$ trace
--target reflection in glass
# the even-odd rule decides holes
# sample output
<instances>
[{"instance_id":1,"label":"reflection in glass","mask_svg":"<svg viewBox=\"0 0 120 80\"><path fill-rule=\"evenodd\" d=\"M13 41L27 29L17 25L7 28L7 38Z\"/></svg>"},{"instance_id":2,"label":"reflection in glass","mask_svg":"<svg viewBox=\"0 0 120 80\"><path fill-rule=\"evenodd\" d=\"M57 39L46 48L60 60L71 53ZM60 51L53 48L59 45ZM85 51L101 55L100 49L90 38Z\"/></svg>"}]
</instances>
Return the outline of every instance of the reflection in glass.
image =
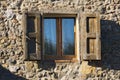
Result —
<instances>
[{"instance_id":1,"label":"reflection in glass","mask_svg":"<svg viewBox=\"0 0 120 80\"><path fill-rule=\"evenodd\" d=\"M74 18L62 18L62 44L63 54L66 55L74 55Z\"/></svg>"},{"instance_id":2,"label":"reflection in glass","mask_svg":"<svg viewBox=\"0 0 120 80\"><path fill-rule=\"evenodd\" d=\"M44 49L45 55L56 55L56 19L52 18L44 18Z\"/></svg>"}]
</instances>

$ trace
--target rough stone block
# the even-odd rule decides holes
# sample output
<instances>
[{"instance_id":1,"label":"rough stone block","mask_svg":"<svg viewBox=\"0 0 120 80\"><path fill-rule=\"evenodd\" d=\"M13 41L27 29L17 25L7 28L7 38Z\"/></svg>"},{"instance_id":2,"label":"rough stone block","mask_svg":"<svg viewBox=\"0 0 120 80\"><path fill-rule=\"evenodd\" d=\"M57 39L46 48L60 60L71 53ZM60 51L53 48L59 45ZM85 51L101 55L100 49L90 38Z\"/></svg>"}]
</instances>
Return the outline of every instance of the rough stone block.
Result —
<instances>
[{"instance_id":1,"label":"rough stone block","mask_svg":"<svg viewBox=\"0 0 120 80\"><path fill-rule=\"evenodd\" d=\"M34 63L32 62L25 62L25 68L27 72L30 72L34 66Z\"/></svg>"}]
</instances>

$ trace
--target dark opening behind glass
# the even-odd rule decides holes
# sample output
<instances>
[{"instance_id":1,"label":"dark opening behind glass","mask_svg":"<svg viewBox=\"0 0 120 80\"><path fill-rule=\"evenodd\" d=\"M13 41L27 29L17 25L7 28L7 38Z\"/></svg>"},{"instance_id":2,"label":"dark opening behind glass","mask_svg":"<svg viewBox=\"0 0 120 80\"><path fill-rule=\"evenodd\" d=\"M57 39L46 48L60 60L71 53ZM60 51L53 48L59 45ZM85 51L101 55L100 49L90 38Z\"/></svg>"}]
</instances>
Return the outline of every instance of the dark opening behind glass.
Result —
<instances>
[{"instance_id":1,"label":"dark opening behind glass","mask_svg":"<svg viewBox=\"0 0 120 80\"><path fill-rule=\"evenodd\" d=\"M30 59L35 59L36 57L36 44L35 40L37 39L33 38L29 39L31 40L27 40L28 44L28 51Z\"/></svg>"},{"instance_id":2,"label":"dark opening behind glass","mask_svg":"<svg viewBox=\"0 0 120 80\"><path fill-rule=\"evenodd\" d=\"M63 55L74 55L74 20L76 19L72 18L62 18L62 43Z\"/></svg>"},{"instance_id":3,"label":"dark opening behind glass","mask_svg":"<svg viewBox=\"0 0 120 80\"><path fill-rule=\"evenodd\" d=\"M56 55L56 19L54 18L44 18L44 51L45 55Z\"/></svg>"},{"instance_id":4,"label":"dark opening behind glass","mask_svg":"<svg viewBox=\"0 0 120 80\"><path fill-rule=\"evenodd\" d=\"M31 39L27 39L27 43L29 44L27 44L29 56L30 59L36 59L37 55L36 57L36 39L34 38L29 38ZM27 34L33 32L35 32L35 17L33 16L28 16L27 19Z\"/></svg>"},{"instance_id":5,"label":"dark opening behind glass","mask_svg":"<svg viewBox=\"0 0 120 80\"><path fill-rule=\"evenodd\" d=\"M27 19L27 32L35 32L35 23L34 20L35 22L35 17L33 16L28 16Z\"/></svg>"}]
</instances>

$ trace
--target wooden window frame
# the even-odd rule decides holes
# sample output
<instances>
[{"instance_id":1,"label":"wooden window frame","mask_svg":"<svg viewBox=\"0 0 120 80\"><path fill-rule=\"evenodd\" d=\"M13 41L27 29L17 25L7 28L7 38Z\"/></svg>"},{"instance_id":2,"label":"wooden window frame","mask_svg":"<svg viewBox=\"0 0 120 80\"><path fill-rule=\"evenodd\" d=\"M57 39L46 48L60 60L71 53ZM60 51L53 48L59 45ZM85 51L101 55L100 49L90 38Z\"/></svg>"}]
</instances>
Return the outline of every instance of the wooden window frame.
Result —
<instances>
[{"instance_id":1,"label":"wooden window frame","mask_svg":"<svg viewBox=\"0 0 120 80\"><path fill-rule=\"evenodd\" d=\"M81 33L85 33L80 37L81 39L81 49L82 47L81 52L81 60L101 60L101 36L100 21L100 14L98 13L82 13L81 16L82 20L81 18L81 23L80 25L81 29ZM88 20L93 19L90 21ZM86 50L90 49L89 50L89 51Z\"/></svg>"},{"instance_id":2,"label":"wooden window frame","mask_svg":"<svg viewBox=\"0 0 120 80\"><path fill-rule=\"evenodd\" d=\"M56 12L52 11L54 12L44 12L46 13L40 12L23 12L23 23L22 25L24 30L23 33L23 47L25 55L23 56L25 56L25 60L30 60L28 61L33 60L31 61L36 60L34 61L39 60L50 61L52 60L56 62L78 62L78 61L80 62L84 60L101 60L101 41L100 37L101 37L100 29L101 31L100 26L100 14L98 13L84 13L80 12L82 13L77 12L73 13L75 12L64 12L66 13L62 12L63 13ZM73 17L75 18L74 35L74 42L75 52L75 56L71 58L70 58L67 56L63 57L65 58L58 59L54 57L50 56L51 60L46 60L43 54L44 54L43 48L44 48L43 42L42 44L44 38L43 33L44 33L43 30L44 24L43 26L43 21L44 17L66 17L70 18L68 17ZM37 55L37 58L32 60L33 59L29 59L29 53L28 53L26 45L27 45L26 39L27 39L26 33L27 27L27 23L26 25L27 19L27 15L32 15L37 16L37 21L38 19L39 23L38 22L34 23L40 26L40 29L38 29L39 33L40 34L35 36L39 36L39 40L37 37L37 42L40 42L40 46L37 46L37 48L39 51ZM86 22L87 17L90 18L88 17L92 18L92 17L96 18L97 23L96 23L98 28L97 29L96 38L97 44L100 44L95 46L98 47L97 51L94 55L90 55L90 56L86 53L86 49L84 49L88 47L84 44L88 44L85 41L84 37L86 34L86 29L84 29L88 26L86 26L87 20ZM34 37L34 34L30 34L30 35ZM94 36L93 34L92 36ZM37 31L37 28L36 29ZM89 35L88 36L89 38Z\"/></svg>"},{"instance_id":3,"label":"wooden window frame","mask_svg":"<svg viewBox=\"0 0 120 80\"><path fill-rule=\"evenodd\" d=\"M76 34L75 30L74 30L74 55L63 55L63 52L61 51L62 49L61 45L62 47L62 40L61 42L62 38L61 39L62 35L62 32L61 34L62 30L62 22L61 24L62 20L60 19L65 18L74 18L74 29L75 29L76 26L76 18L77 14L68 14L70 15L66 14L55 14L51 13L53 14L48 13L44 14L43 13L42 20L43 21L45 20L43 19L47 17L48 18L53 18L51 17L56 18L57 22L56 20L57 25L55 25L59 28L56 29L57 31L56 35L57 34L56 38L57 36L57 45L58 43L57 48L57 54L60 54L57 56L50 56L52 55L43 56L44 59L42 60L49 60L47 61L51 60L55 60L57 62L63 62L61 61L67 62L65 61L69 62L67 61L72 62L77 61L77 56L75 48L76 50L76 44L75 46L76 40L76 35L75 34ZM44 30L44 25L43 24L44 22L42 22L42 29L44 32L43 28ZM43 47L44 49L44 45L43 43ZM44 51L43 54L45 54ZM44 44L44 39L43 41ZM43 36L44 37L44 33ZM43 38L41 38L43 39L45 38Z\"/></svg>"},{"instance_id":4,"label":"wooden window frame","mask_svg":"<svg viewBox=\"0 0 120 80\"><path fill-rule=\"evenodd\" d=\"M34 61L38 60L51 61L52 60L53 61L54 60L56 62L77 62L78 60L77 61L77 57L76 53L77 55L76 50L76 32L75 34L76 29L75 31L76 27L75 29L76 26L74 26L74 43L75 51L74 56L69 55L71 56L69 56L59 57L59 59L54 57L54 59L51 55L50 58L49 56L50 60L46 60L43 54L44 54L43 49L44 47L43 42L42 44L44 38L43 37L43 18L46 17L69 17L67 18L72 17L74 17L76 21L76 18L77 14L75 13L69 13L71 14L67 13L48 13L42 14L39 12L34 13L36 12L24 12L23 15L23 27L24 29L23 36L24 34L23 39L23 47L25 50L24 49L25 56L24 54L25 60L29 61L33 60L32 61L36 60ZM39 36L43 39L39 40L39 43L41 41L42 46L39 47L41 51L41 55L40 53L36 53L37 55L37 59L30 59L29 57L29 53L28 53L26 45L27 45L26 38L27 40L27 36L25 36L26 34L27 26L26 22L27 24L27 18L28 14L30 16L35 16L35 17L39 15L40 15L38 21L40 21L40 23L39 23L35 21L35 24L39 24L41 27L41 29L39 30L41 34L37 35ZM34 37L34 35L32 34L30 35ZM37 30L36 26L35 27ZM38 47L37 45L36 47ZM76 22L75 23L76 25ZM41 57L38 57L39 56Z\"/></svg>"},{"instance_id":5,"label":"wooden window frame","mask_svg":"<svg viewBox=\"0 0 120 80\"><path fill-rule=\"evenodd\" d=\"M23 16L23 24L21 25L25 26L22 28L24 28L23 37L23 47L25 50L24 49L25 57L24 55L26 61L27 60L39 60L42 58L37 56L41 56L40 47L42 46L39 46L39 45L41 41L39 37L40 37L40 28L37 26L41 26L40 25L39 21L40 23L40 17L39 19L40 15L36 13L24 13ZM31 58L28 52L28 45L27 40L30 40L31 38L35 38L36 52L37 53L33 53L36 55L36 58L32 57L34 58ZM33 32L27 33L27 22L28 16L31 17L35 17L34 23L35 25L34 24L35 31Z\"/></svg>"}]
</instances>

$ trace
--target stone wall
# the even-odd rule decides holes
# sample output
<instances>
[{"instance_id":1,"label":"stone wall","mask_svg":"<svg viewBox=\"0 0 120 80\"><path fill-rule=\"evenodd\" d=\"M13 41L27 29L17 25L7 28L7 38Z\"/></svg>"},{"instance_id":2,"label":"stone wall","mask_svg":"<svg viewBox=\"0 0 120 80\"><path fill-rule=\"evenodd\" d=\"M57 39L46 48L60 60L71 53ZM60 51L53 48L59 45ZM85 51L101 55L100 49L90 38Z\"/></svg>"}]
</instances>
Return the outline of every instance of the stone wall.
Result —
<instances>
[{"instance_id":1,"label":"stone wall","mask_svg":"<svg viewBox=\"0 0 120 80\"><path fill-rule=\"evenodd\" d=\"M119 80L120 78L120 36L120 0L6 0L5 0L0 1L0 80L52 80ZM23 34L22 19L22 12L26 10L27 11L39 11L43 12L58 11L65 12L69 11L78 12L98 12L100 13L101 21L101 28L102 38L101 36L102 42L102 60L100 61L84 61L81 63L59 63L49 62L51 63L36 61L24 61L23 52L22 38Z\"/></svg>"}]
</instances>

